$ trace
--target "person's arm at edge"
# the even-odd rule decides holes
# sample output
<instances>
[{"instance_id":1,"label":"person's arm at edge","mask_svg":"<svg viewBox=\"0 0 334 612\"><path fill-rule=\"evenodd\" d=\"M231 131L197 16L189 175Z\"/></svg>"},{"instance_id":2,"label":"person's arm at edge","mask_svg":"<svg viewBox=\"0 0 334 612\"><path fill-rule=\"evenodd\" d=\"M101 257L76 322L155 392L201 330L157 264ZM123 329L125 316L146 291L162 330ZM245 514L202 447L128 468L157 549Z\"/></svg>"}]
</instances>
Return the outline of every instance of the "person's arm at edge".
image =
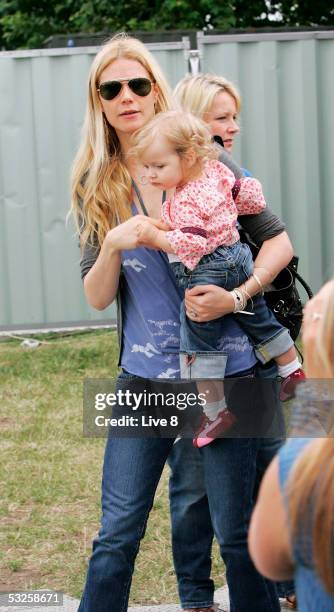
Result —
<instances>
[{"instance_id":1,"label":"person's arm at edge","mask_svg":"<svg viewBox=\"0 0 334 612\"><path fill-rule=\"evenodd\" d=\"M248 540L250 555L258 571L269 579L281 581L293 578L294 572L294 567L289 536L287 513L285 509L284 502L279 483L279 459L277 456L270 465L263 478L257 502L251 518Z\"/></svg>"},{"instance_id":2,"label":"person's arm at edge","mask_svg":"<svg viewBox=\"0 0 334 612\"><path fill-rule=\"evenodd\" d=\"M263 286L272 282L279 273L291 260L293 256L293 248L287 232L285 231L280 234L264 242L254 262L254 271ZM242 286L251 297L259 293L261 287L252 275Z\"/></svg>"},{"instance_id":3,"label":"person's arm at edge","mask_svg":"<svg viewBox=\"0 0 334 612\"><path fill-rule=\"evenodd\" d=\"M85 296L89 305L98 310L103 310L112 303L116 296L118 288L121 265L120 251L110 247L110 237L112 230L107 233L101 248L99 245L96 235L92 238L92 242L87 241L82 248L80 262L81 278L83 282ZM79 203L82 212L83 205L80 198ZM81 239L79 235L79 242L81 245Z\"/></svg>"},{"instance_id":4,"label":"person's arm at edge","mask_svg":"<svg viewBox=\"0 0 334 612\"><path fill-rule=\"evenodd\" d=\"M242 215L238 219L241 225L260 250L254 264L255 271L263 285L272 281L277 275L291 260L293 256L293 248L284 224L274 212L267 206L265 210L256 215ZM236 179L239 179L243 174L242 170L228 153L223 148L219 148L219 160L227 166L234 174ZM246 290L248 294L252 297L260 292L260 285L252 278L247 281Z\"/></svg>"},{"instance_id":5,"label":"person's arm at edge","mask_svg":"<svg viewBox=\"0 0 334 612\"><path fill-rule=\"evenodd\" d=\"M113 228L107 233L100 249L95 249L95 254L92 252L91 247L85 248L81 262L82 277L84 278L84 289L87 301L93 307L98 310L103 310L112 303L116 296L118 288L121 264L121 250L133 249L139 246L146 246L146 243L140 238L143 228L152 226L159 229L167 227L159 220L142 215L135 215L126 221Z\"/></svg>"},{"instance_id":6,"label":"person's arm at edge","mask_svg":"<svg viewBox=\"0 0 334 612\"><path fill-rule=\"evenodd\" d=\"M291 260L293 256L293 248L289 236L285 230L285 226L279 218L268 206L263 212L257 215L244 215L238 218L244 230L248 233L250 237L260 248L259 252L254 263L254 270L263 285L271 282L277 275ZM252 276L244 286L248 294L253 296L260 291L260 286Z\"/></svg>"},{"instance_id":7,"label":"person's arm at edge","mask_svg":"<svg viewBox=\"0 0 334 612\"><path fill-rule=\"evenodd\" d=\"M86 246L83 252L82 258L80 262L85 295L88 302L92 307L98 310L103 310L112 303L116 296L118 287L121 263L120 251L114 249L110 240L109 231L102 245L101 249Z\"/></svg>"}]
</instances>

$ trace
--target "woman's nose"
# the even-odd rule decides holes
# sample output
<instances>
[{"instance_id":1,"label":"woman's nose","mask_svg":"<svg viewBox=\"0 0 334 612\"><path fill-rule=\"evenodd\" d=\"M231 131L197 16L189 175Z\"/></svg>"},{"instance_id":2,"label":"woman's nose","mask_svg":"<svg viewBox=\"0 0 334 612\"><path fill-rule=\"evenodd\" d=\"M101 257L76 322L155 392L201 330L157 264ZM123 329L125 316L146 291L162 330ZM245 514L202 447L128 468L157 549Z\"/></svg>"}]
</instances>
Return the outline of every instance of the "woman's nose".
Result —
<instances>
[{"instance_id":1,"label":"woman's nose","mask_svg":"<svg viewBox=\"0 0 334 612\"><path fill-rule=\"evenodd\" d=\"M233 119L231 119L231 120L228 127L229 131L235 133L239 132L239 126L235 120Z\"/></svg>"},{"instance_id":2,"label":"woman's nose","mask_svg":"<svg viewBox=\"0 0 334 612\"><path fill-rule=\"evenodd\" d=\"M128 99L132 100L133 98L133 93L127 83L123 83L122 88L122 89L119 95L120 95L121 100L128 100Z\"/></svg>"}]
</instances>

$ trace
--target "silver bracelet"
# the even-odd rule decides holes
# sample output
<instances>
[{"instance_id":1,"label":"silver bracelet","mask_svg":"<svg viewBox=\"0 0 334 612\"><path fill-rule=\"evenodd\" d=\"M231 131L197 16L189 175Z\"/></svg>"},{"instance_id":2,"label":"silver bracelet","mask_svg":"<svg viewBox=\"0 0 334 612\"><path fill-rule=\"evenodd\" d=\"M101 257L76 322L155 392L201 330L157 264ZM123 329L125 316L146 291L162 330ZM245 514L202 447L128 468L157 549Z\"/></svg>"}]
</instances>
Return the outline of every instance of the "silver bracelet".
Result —
<instances>
[{"instance_id":1,"label":"silver bracelet","mask_svg":"<svg viewBox=\"0 0 334 612\"><path fill-rule=\"evenodd\" d=\"M246 305L246 300L244 295L240 290L236 289L233 290L229 292L232 296L234 301L234 308L233 313L235 313L243 311Z\"/></svg>"},{"instance_id":2,"label":"silver bracelet","mask_svg":"<svg viewBox=\"0 0 334 612\"><path fill-rule=\"evenodd\" d=\"M254 271L252 275L252 276L259 286L260 287L261 295L264 295L264 288L262 283L260 279L256 273Z\"/></svg>"},{"instance_id":3,"label":"silver bracelet","mask_svg":"<svg viewBox=\"0 0 334 612\"><path fill-rule=\"evenodd\" d=\"M250 300L252 309L254 309L253 301L251 296L247 291L244 284L240 289L243 294L247 297L246 302L247 305L247 301Z\"/></svg>"}]
</instances>

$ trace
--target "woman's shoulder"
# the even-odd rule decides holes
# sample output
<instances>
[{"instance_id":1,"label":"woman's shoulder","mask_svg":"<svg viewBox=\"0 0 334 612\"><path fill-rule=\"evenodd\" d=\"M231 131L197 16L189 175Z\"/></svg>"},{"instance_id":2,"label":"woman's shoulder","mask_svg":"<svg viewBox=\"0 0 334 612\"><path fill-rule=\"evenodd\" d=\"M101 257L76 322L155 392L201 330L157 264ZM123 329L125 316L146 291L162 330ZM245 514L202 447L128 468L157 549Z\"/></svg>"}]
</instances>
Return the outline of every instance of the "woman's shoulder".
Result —
<instances>
[{"instance_id":1,"label":"woman's shoulder","mask_svg":"<svg viewBox=\"0 0 334 612\"><path fill-rule=\"evenodd\" d=\"M205 167L205 172L207 177L212 180L216 181L227 180L229 184L233 185L235 182L235 177L232 171L223 163L219 160L213 159L206 162Z\"/></svg>"},{"instance_id":2,"label":"woman's shoulder","mask_svg":"<svg viewBox=\"0 0 334 612\"><path fill-rule=\"evenodd\" d=\"M288 479L290 472L294 465L296 461L302 453L307 446L311 444L315 440L312 438L308 438L300 437L298 438L291 438L283 445L278 454L279 460L279 477L280 485L282 489L284 488Z\"/></svg>"}]
</instances>

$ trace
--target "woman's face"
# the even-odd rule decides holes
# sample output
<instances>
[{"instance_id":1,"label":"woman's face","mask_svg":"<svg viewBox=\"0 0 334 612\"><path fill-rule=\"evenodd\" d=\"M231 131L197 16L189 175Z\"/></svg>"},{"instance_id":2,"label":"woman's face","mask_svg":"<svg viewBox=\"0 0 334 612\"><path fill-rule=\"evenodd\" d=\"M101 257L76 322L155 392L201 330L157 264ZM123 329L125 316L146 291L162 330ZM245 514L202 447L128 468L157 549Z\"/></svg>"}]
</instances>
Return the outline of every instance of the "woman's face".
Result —
<instances>
[{"instance_id":1,"label":"woman's face","mask_svg":"<svg viewBox=\"0 0 334 612\"><path fill-rule=\"evenodd\" d=\"M237 124L237 109L235 100L230 94L225 91L223 91L216 94L210 111L206 114L204 119L208 125L212 134L220 136L224 142L224 146L227 151L231 153L234 142L234 138L239 131L239 127Z\"/></svg>"},{"instance_id":2,"label":"woman's face","mask_svg":"<svg viewBox=\"0 0 334 612\"><path fill-rule=\"evenodd\" d=\"M154 105L158 95L156 84L152 84L151 92L145 96L141 96L134 93L126 82L123 82L121 90L117 96L111 100L106 100L99 94L102 109L110 125L113 126L118 136L129 134L144 126L155 114ZM124 58L120 58L115 60L105 68L100 77L99 85L108 81L128 80L141 77L151 80L151 76L140 62Z\"/></svg>"}]
</instances>

